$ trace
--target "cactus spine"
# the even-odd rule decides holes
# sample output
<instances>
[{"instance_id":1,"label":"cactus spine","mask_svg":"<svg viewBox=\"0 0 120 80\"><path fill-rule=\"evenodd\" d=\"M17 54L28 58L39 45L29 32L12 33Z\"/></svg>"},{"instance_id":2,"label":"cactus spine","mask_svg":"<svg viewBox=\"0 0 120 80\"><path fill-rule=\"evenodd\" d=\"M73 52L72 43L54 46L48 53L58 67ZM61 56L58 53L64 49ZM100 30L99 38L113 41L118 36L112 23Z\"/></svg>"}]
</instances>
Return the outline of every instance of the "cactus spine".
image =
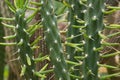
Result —
<instances>
[{"instance_id":1,"label":"cactus spine","mask_svg":"<svg viewBox=\"0 0 120 80\"><path fill-rule=\"evenodd\" d=\"M99 32L100 34L103 28L103 18L104 4L104 0L87 0L87 9L85 13L85 19L86 33L84 37L85 39L85 43L84 48L85 58L83 62L83 80L96 80L100 79L98 77L98 64L97 64L99 61L98 62L99 58L99 51L96 50L101 46L101 39L99 35Z\"/></svg>"},{"instance_id":2,"label":"cactus spine","mask_svg":"<svg viewBox=\"0 0 120 80\"><path fill-rule=\"evenodd\" d=\"M50 58L52 62L56 78L56 79L61 80L70 80L69 74L68 72L67 65L64 58L63 53L63 51L60 39L60 35L59 31L57 27L57 23L56 18L54 13L54 9L52 8L54 8L52 2L52 0L41 0L42 7L41 8L41 13L43 26L45 34L45 38L48 48L50 52Z\"/></svg>"}]
</instances>

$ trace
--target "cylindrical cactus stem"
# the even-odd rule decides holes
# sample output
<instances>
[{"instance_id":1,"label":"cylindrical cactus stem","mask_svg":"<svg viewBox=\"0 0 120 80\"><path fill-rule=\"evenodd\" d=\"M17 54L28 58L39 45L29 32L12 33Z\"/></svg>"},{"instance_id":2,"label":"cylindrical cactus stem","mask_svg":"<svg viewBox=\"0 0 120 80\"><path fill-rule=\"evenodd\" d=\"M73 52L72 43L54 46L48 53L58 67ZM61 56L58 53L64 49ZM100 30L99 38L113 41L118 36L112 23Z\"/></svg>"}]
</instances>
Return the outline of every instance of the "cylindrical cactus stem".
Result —
<instances>
[{"instance_id":1,"label":"cylindrical cactus stem","mask_svg":"<svg viewBox=\"0 0 120 80\"><path fill-rule=\"evenodd\" d=\"M22 68L25 68L25 73L20 74L26 78L24 79L28 79L37 80L37 77L33 74L35 69L34 70L35 66L33 59L33 52L30 45L29 40L30 42L29 37L29 32L28 34L26 30L27 28L27 22L26 22L24 14L25 14L24 10L22 9L17 9L15 15L15 21L16 27L15 25L16 39L18 47L18 52L20 56L21 61L23 65Z\"/></svg>"},{"instance_id":2,"label":"cylindrical cactus stem","mask_svg":"<svg viewBox=\"0 0 120 80\"><path fill-rule=\"evenodd\" d=\"M98 75L98 64L97 64L99 61L99 51L97 50L101 45L101 39L99 35L99 34L102 30L104 28L103 23L103 18L104 4L104 0L87 0L87 10L84 11L86 11L85 14L85 19L86 33L84 37L85 39L84 44L85 42L84 48L85 60L84 58L83 65L83 80L99 80Z\"/></svg>"},{"instance_id":3,"label":"cylindrical cactus stem","mask_svg":"<svg viewBox=\"0 0 120 80\"><path fill-rule=\"evenodd\" d=\"M0 69L0 80L4 80L4 76L3 78L4 72L5 60L5 47L0 45L0 66L1 64ZM1 19L0 21L0 29L1 27L0 32L0 42L4 42L3 38L4 34L4 29L2 24L1 23ZM1 18L1 13L0 16Z\"/></svg>"},{"instance_id":4,"label":"cylindrical cactus stem","mask_svg":"<svg viewBox=\"0 0 120 80\"><path fill-rule=\"evenodd\" d=\"M67 38L69 38L71 37L71 39L68 39L67 42L67 43L71 43L75 44L73 43L77 44L81 44L80 41L81 43L83 38L80 31L81 29L82 31L82 27L80 29L80 26L85 26L83 25L85 24L80 23L77 21L78 19L82 21L84 18L84 14L82 12L83 9L85 8L84 5L83 5L78 1L80 0L68 0L67 3L71 6L68 6L68 22L69 24L67 34ZM71 61L78 62L74 57L77 56L81 56L81 51L77 51L77 49L72 47L68 45L66 47L67 59ZM73 72L74 75L79 76L80 76L80 66L76 67L74 67L75 70ZM72 26L79 26L79 28L76 28ZM75 37L76 36L78 37Z\"/></svg>"},{"instance_id":5,"label":"cylindrical cactus stem","mask_svg":"<svg viewBox=\"0 0 120 80\"><path fill-rule=\"evenodd\" d=\"M82 26L83 24L78 23L77 20L78 18L82 20L83 20L84 16L82 12L83 4L82 6L79 2L79 0L68 0L68 4L71 5L69 7L68 14L69 12L68 17L68 19L69 23L68 21L69 27L68 26L67 36L68 38L71 37L71 39L68 39L67 42L74 43L80 43L80 42L82 39L80 33L81 35L80 30L79 28L72 27L75 26ZM76 49L69 46L67 48L68 57L70 60L74 60L74 55L78 53L80 53L74 50ZM76 53L74 54L72 53ZM75 37L76 36L78 37Z\"/></svg>"},{"instance_id":6,"label":"cylindrical cactus stem","mask_svg":"<svg viewBox=\"0 0 120 80\"><path fill-rule=\"evenodd\" d=\"M53 65L54 70L55 74L57 80L70 80L69 73L68 74L67 64L66 64L64 56L62 47L60 38L60 34L57 26L57 21L54 13L54 9L52 8L54 8L52 2L53 4L52 0L41 0L42 7L41 8L41 13L43 26L45 34L45 36L46 44L50 52L50 58Z\"/></svg>"},{"instance_id":7,"label":"cylindrical cactus stem","mask_svg":"<svg viewBox=\"0 0 120 80\"><path fill-rule=\"evenodd\" d=\"M16 39L16 43L18 47L18 52L20 56L21 64L22 62L21 68L22 66L21 77L22 75L25 79L30 80L37 80L37 78L34 73L35 69L35 64L33 60L34 57L33 52L33 51L29 42L30 42L30 35L27 31L28 26L27 28L27 26L28 22L27 24L27 19L25 17L26 7L28 3L28 0L16 0L17 1L14 1L15 10L14 8L15 21L15 29Z\"/></svg>"}]
</instances>

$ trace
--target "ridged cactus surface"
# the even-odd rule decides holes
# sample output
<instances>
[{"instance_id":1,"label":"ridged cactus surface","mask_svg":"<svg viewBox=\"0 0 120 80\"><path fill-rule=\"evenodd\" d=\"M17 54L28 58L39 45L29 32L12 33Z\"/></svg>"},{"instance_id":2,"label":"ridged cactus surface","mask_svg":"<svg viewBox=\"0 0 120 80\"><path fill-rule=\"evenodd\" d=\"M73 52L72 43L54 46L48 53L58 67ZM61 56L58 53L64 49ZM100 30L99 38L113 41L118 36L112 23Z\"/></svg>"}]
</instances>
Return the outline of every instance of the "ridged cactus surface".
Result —
<instances>
[{"instance_id":1,"label":"ridged cactus surface","mask_svg":"<svg viewBox=\"0 0 120 80\"><path fill-rule=\"evenodd\" d=\"M67 34L67 40L66 44L67 48L66 46L67 59L71 61L73 61L78 63L80 62L76 60L75 57L76 56L82 56L82 46L80 46L82 43L83 35L80 30L82 30L82 29L84 25L82 22L84 18L84 13L82 13L82 10L84 10L84 5L83 5L78 1L80 0L67 0L67 2L69 6L67 6L68 8L68 26L69 24ZM76 66L73 65L71 68L73 68L73 73L71 74L78 76L79 78L80 74L80 65ZM74 45L76 47L71 46L70 44ZM76 77L72 78L75 79L76 79ZM78 46L76 45L77 43L78 45ZM81 24L80 22L81 20Z\"/></svg>"},{"instance_id":2,"label":"ridged cactus surface","mask_svg":"<svg viewBox=\"0 0 120 80\"><path fill-rule=\"evenodd\" d=\"M43 26L45 34L45 38L47 46L50 52L50 58L53 65L54 70L55 74L57 80L70 80L68 69L67 70L67 65L65 61L62 47L60 38L60 34L58 29L57 26L57 22L56 17L54 12L53 1L51 0L41 0L42 7L41 8L41 13Z\"/></svg>"},{"instance_id":3,"label":"ridged cactus surface","mask_svg":"<svg viewBox=\"0 0 120 80\"><path fill-rule=\"evenodd\" d=\"M67 35L68 41L66 42L71 43L78 43L79 44L82 39L81 37L80 28L83 24L80 23L76 20L81 19L81 22L84 17L84 13L83 15L82 10L83 6L79 3L79 0L73 1L75 0L69 0L68 3L70 6L68 6L69 10L68 8L68 23L69 27L68 28ZM73 58L75 57L72 57L80 53L78 52L80 51L75 50L75 48L69 46L68 48L67 46L67 51L69 54L68 55L68 59L75 60ZM79 28L76 28L77 27Z\"/></svg>"},{"instance_id":4,"label":"ridged cactus surface","mask_svg":"<svg viewBox=\"0 0 120 80\"><path fill-rule=\"evenodd\" d=\"M87 3L87 9L85 13L85 18L86 34L84 35L85 41L84 50L85 58L83 62L83 80L99 80L98 75L98 71L99 55L99 51L96 49L100 48L101 44L100 41L101 43L101 39L99 35L101 32L104 26L103 23L103 18L104 4L104 0L88 0Z\"/></svg>"},{"instance_id":5,"label":"ridged cactus surface","mask_svg":"<svg viewBox=\"0 0 120 80\"><path fill-rule=\"evenodd\" d=\"M20 56L21 62L22 60L23 66L22 67L26 68L24 76L27 78L25 79L36 79L36 78L33 74L33 73L35 66L34 62L33 61L33 52L30 45L29 40L30 42L29 37L29 36L26 30L27 26L26 20L24 18L24 11L20 9L19 8L16 12L15 22L16 26L15 28L16 30L15 29L16 35L16 39L18 46L18 52Z\"/></svg>"}]
</instances>

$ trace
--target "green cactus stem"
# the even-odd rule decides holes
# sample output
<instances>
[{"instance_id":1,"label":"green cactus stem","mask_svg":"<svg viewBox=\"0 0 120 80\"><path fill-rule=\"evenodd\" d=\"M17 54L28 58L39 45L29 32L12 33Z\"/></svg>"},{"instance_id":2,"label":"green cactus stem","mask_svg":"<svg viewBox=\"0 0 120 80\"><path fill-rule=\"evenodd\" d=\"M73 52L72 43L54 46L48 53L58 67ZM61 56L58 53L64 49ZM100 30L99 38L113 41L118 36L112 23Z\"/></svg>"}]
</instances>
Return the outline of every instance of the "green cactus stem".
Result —
<instances>
[{"instance_id":1,"label":"green cactus stem","mask_svg":"<svg viewBox=\"0 0 120 80\"><path fill-rule=\"evenodd\" d=\"M59 29L58 31L57 25L57 21L54 13L54 9L52 8L54 8L52 2L53 4L52 0L41 0L42 7L41 8L41 13L43 26L45 34L46 45L47 45L50 52L50 58L53 65L54 70L55 74L57 80L70 80L69 74L68 72L67 65L65 61L62 47L61 43Z\"/></svg>"},{"instance_id":2,"label":"green cactus stem","mask_svg":"<svg viewBox=\"0 0 120 80\"><path fill-rule=\"evenodd\" d=\"M68 0L67 2L69 3L67 4L71 6L68 6L68 22L69 20L68 25L69 23L67 34L67 38L71 38L72 39L67 39L67 43L77 44L81 44L83 37L82 33L80 32L83 32L79 30L82 30L82 26L84 26L84 24L83 23L79 23L78 20L81 20L81 22L84 18L84 13L82 13L83 9L85 8L84 5L83 5L78 1L80 0ZM67 55L67 59L71 61L78 62L75 58L75 56L82 56L81 52L82 50L82 46L72 47L68 45L67 44L66 51ZM75 66L72 74L77 75L75 76L80 76L80 66L76 66L76 68ZM73 26L75 26L80 26L77 28ZM80 51L77 47L81 48L81 49Z\"/></svg>"},{"instance_id":3,"label":"green cactus stem","mask_svg":"<svg viewBox=\"0 0 120 80\"><path fill-rule=\"evenodd\" d=\"M98 49L101 45L101 39L99 35L103 29L104 27L103 22L103 18L104 4L104 0L87 0L87 10L85 10L85 18L86 34L84 36L85 39L84 44L85 42L84 48L85 60L83 62L83 80L99 80L98 75L98 64L96 63L99 63L99 51L95 49Z\"/></svg>"},{"instance_id":4,"label":"green cactus stem","mask_svg":"<svg viewBox=\"0 0 120 80\"><path fill-rule=\"evenodd\" d=\"M68 38L71 37L71 39L68 39L67 42L74 43L75 43L79 44L82 39L80 33L81 35L80 30L81 29L73 27L74 25L77 26L81 26L84 24L80 24L77 20L78 20L78 18L82 20L83 20L84 16L83 12L82 14L83 4L82 6L79 2L79 0L73 1L75 0L69 0L68 4L70 5L68 12L69 14L68 15L68 19L69 23L68 21L69 27L68 26L67 36ZM71 59L69 60L74 60L74 57L72 57L76 55L80 53L78 52L77 51L76 53L75 48L73 48L69 46L68 48L67 46L67 52L69 57L67 57ZM75 37L76 36L78 37Z\"/></svg>"},{"instance_id":5,"label":"green cactus stem","mask_svg":"<svg viewBox=\"0 0 120 80\"><path fill-rule=\"evenodd\" d=\"M26 79L30 79L34 80L38 79L34 76L36 75L33 75L34 70L35 66L33 59L33 52L30 45L29 40L30 42L29 37L29 33L27 33L26 28L27 28L27 24L25 19L24 18L24 11L20 9L19 8L16 12L15 20L16 28L15 26L16 30L16 39L18 47L18 52L20 56L21 62L23 63L23 67L27 67L26 68L25 72L23 76L25 76Z\"/></svg>"},{"instance_id":6,"label":"green cactus stem","mask_svg":"<svg viewBox=\"0 0 120 80\"><path fill-rule=\"evenodd\" d=\"M34 56L33 55L33 51L31 47L29 41L30 43L30 35L27 31L28 26L27 28L27 26L28 22L27 24L27 19L25 17L26 7L28 3L28 0L15 0L14 2L14 6L16 7L11 6L12 10L13 8L12 12L13 10L15 17L15 31L16 37L15 35L16 43L16 44L18 48L18 53L20 56L20 60L22 64L21 67L22 68L21 75L22 77L23 75L24 79L31 80L29 79L33 80L37 80L37 78L34 74L35 70L35 65L33 60ZM11 5L9 2L9 7ZM8 2L7 0L6 1Z\"/></svg>"},{"instance_id":7,"label":"green cactus stem","mask_svg":"<svg viewBox=\"0 0 120 80\"><path fill-rule=\"evenodd\" d=\"M3 78L4 72L5 60L5 46L1 46L0 44L0 66L1 64L0 69L0 80L4 80L4 76ZM0 19L0 42L4 42L3 35L4 37L4 29L2 23L1 24L2 21ZM1 13L0 15L1 17Z\"/></svg>"}]
</instances>

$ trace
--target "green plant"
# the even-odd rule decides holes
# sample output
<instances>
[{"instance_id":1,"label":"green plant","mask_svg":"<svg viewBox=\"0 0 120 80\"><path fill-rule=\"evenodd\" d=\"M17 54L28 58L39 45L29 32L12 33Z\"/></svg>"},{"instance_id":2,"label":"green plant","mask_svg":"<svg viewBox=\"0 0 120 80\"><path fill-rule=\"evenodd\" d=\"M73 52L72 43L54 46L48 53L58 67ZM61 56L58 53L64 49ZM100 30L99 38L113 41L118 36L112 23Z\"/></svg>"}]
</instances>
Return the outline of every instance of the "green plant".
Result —
<instances>
[{"instance_id":1,"label":"green plant","mask_svg":"<svg viewBox=\"0 0 120 80\"><path fill-rule=\"evenodd\" d=\"M34 71L35 65L33 59L33 51L30 45L29 40L29 33L27 31L27 20L25 18L25 13L28 2L28 0L15 0L14 2L14 6L16 7L14 7L6 0L6 1L9 5L10 6L12 11L14 12L15 18L15 25L14 30L15 28L15 33L14 38L15 36L16 42L13 44L16 44L18 48L18 52L20 56L20 59L22 63L21 67L22 67L23 70L24 68L24 73L23 71L22 69L21 76L25 76L26 79L36 79L38 78L34 75Z\"/></svg>"},{"instance_id":2,"label":"green plant","mask_svg":"<svg viewBox=\"0 0 120 80\"><path fill-rule=\"evenodd\" d=\"M23 79L27 79L38 80L39 77L40 79L41 80L45 80L46 78L46 74L53 71L54 69L54 75L55 73L56 80L101 80L108 79L111 77L115 77L119 75L120 73L116 73L110 74L106 72L104 76L103 73L99 73L98 70L101 66L108 69L112 69L119 70L119 68L112 65L107 64L102 64L101 61L104 57L105 60L110 57L110 58L115 56L116 55L120 54L119 50L116 50L119 45L119 43L109 42L109 39L114 37L119 36L120 32L116 32L109 34L105 34L104 36L104 29L118 29L120 25L116 24L104 25L104 14L108 15L109 14L119 9L119 7L115 7L107 5L108 11L105 11L105 0L40 0L39 3L30 1L28 0L14 0L14 3L12 3L8 0L5 0L8 5L8 6L13 13L14 17L12 18L6 18L0 17L0 20L5 20L12 21L15 23L9 24L2 23L5 27L10 28L14 31L13 35L3 37L4 34L0 34L3 38L8 40L11 39L15 39L15 42L11 43L3 43L3 39L0 43L0 45L13 45L17 48L17 52L19 56L17 59L21 62L21 74L20 74ZM36 45L42 38L43 37L39 36L32 42L30 42L30 37L33 36L34 32L41 28L42 27L45 34L44 39L42 39L46 41L47 49L49 50L50 54L43 56L40 52L38 57L34 59L34 50L40 47ZM66 37L65 42L61 42L60 33L61 31L59 31L58 27L64 27L58 24L62 22L65 22L67 27L66 31L63 31L63 32L67 34L65 37ZM52 69L47 69L49 63L46 63L38 72L36 69L36 63L44 61L45 60L49 60L52 64L53 65ZM31 23L32 19L33 19L37 12L40 13L41 17L40 15L41 20L36 23ZM30 9L34 12L29 16L25 16ZM115 51L112 51L104 52L103 48L108 50L112 48ZM31 4L36 6L37 4L37 8L29 6L31 5ZM2 51L3 46L0 46L1 48L0 48ZM33 25L28 25L31 24ZM118 37L117 38L119 41ZM5 63L0 63L3 64Z\"/></svg>"},{"instance_id":3,"label":"green plant","mask_svg":"<svg viewBox=\"0 0 120 80\"><path fill-rule=\"evenodd\" d=\"M16 23L15 21L16 27L15 26L16 30L16 39L18 47L19 55L20 53L20 58L22 62L23 63L22 68L25 68L25 73L20 75L24 75L26 78L27 79L36 79L38 78L33 75L33 74L35 66L34 62L32 56L33 58L33 52L30 45L29 40L29 36L27 30L26 32L27 25L26 20L24 20L25 13L23 8L23 11L21 7L19 7L21 8L16 10L16 15L15 19ZM21 5L23 5L22 3Z\"/></svg>"},{"instance_id":4,"label":"green plant","mask_svg":"<svg viewBox=\"0 0 120 80\"><path fill-rule=\"evenodd\" d=\"M88 0L87 3L87 8L85 14L85 20L86 32L84 36L85 40L84 48L84 52L85 58L83 62L83 80L96 80L100 79L98 77L98 71L99 55L100 54L99 51L96 49L99 49L101 45L101 38L99 34L100 33L101 33L104 27L103 22L103 18L104 4L104 0Z\"/></svg>"},{"instance_id":5,"label":"green plant","mask_svg":"<svg viewBox=\"0 0 120 80\"><path fill-rule=\"evenodd\" d=\"M25 17L25 13L27 8L28 2L28 0L15 0L14 2L14 6L7 0L6 1L6 2L10 8L11 10L14 14L15 18L1 18L4 20L11 20L15 21L15 26L4 24L6 26L13 29L15 34L14 35L3 37L6 39L10 39L15 38L16 42L12 43L1 43L1 45L16 45L18 48L17 52L18 52L20 56L20 60L22 63L21 68L22 68L21 72L21 76L24 76L26 80L27 79L35 79L35 80L38 78L34 75L35 69L35 64L33 60L34 56L33 58L33 52L32 47L29 42L30 41L29 38L31 34L28 33L27 30L28 27L27 26L28 23L34 15L34 14L30 16L30 17L26 19Z\"/></svg>"},{"instance_id":6,"label":"green plant","mask_svg":"<svg viewBox=\"0 0 120 80\"><path fill-rule=\"evenodd\" d=\"M4 74L3 76L4 72L5 62L5 47L0 45L0 65L3 65L1 66L0 67L0 80L3 80L4 78ZM1 27L0 32L0 42L4 42L4 38L3 40L4 34L4 28L1 22L3 21L1 19L0 22L0 29ZM0 13L0 18L2 16Z\"/></svg>"},{"instance_id":7,"label":"green plant","mask_svg":"<svg viewBox=\"0 0 120 80\"><path fill-rule=\"evenodd\" d=\"M41 8L41 13L43 26L45 34L45 38L48 48L50 52L50 58L53 65L53 66L55 73L56 79L61 80L70 80L69 73L67 67L67 63L66 65L65 60L62 47L60 38L60 34L57 26L57 21L55 16L54 9L52 2L52 0L41 0L42 7Z\"/></svg>"},{"instance_id":8,"label":"green plant","mask_svg":"<svg viewBox=\"0 0 120 80\"><path fill-rule=\"evenodd\" d=\"M70 62L71 61L78 63L78 65L71 65L73 66L69 68L73 68L73 72L72 75L74 75L78 77L81 75L80 72L80 66L79 61L75 59L75 56L82 56L82 51L83 51L82 47L83 33L85 33L80 30L83 30L84 26L84 20L83 22L84 18L84 13L82 12L84 9L85 7L83 3L82 5L82 1L80 4L79 0L68 0L67 2L68 6L67 4L68 10L68 26L69 24L67 34L67 39L66 43L65 43L67 47L66 48L67 58ZM74 77L73 79L77 77L71 76Z\"/></svg>"}]
</instances>

